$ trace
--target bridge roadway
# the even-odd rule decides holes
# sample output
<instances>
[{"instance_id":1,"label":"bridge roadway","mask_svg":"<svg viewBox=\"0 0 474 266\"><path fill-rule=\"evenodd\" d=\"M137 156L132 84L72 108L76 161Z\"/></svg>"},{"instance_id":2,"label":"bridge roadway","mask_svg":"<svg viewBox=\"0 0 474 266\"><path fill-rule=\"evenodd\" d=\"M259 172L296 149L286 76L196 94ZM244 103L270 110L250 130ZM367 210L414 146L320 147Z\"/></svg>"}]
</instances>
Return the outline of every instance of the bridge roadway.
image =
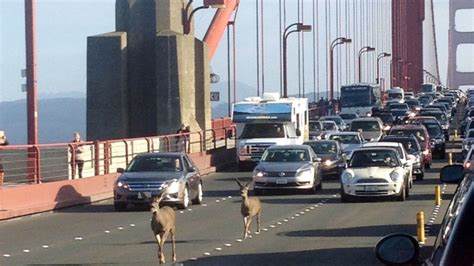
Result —
<instances>
[{"instance_id":1,"label":"bridge roadway","mask_svg":"<svg viewBox=\"0 0 474 266\"><path fill-rule=\"evenodd\" d=\"M421 252L425 254L431 249L448 203L455 189L453 185L442 186L444 199L438 213L434 205L434 188L438 181L439 170L447 161L435 160L433 167L425 176L425 180L415 183L410 196L405 202L388 201L374 202L340 203L339 184L336 180L325 180L323 190L315 195L277 193L278 195L262 196L263 209L261 234L240 242L243 227L240 212L240 199L234 177L250 180L250 173L228 172L212 174L204 177L205 193L205 205L194 206L184 211L177 211L177 265L369 265L380 265L373 254L374 246L381 237L390 233L403 232L416 236L416 213L424 210L426 223L434 223L427 230L427 241ZM114 212L111 199L102 202L6 221L0 223L0 265L39 264L129 264L150 265L157 264L157 247L150 228L150 212L141 208L123 212ZM171 245L166 242L165 251L168 263L171 257Z\"/></svg>"}]
</instances>

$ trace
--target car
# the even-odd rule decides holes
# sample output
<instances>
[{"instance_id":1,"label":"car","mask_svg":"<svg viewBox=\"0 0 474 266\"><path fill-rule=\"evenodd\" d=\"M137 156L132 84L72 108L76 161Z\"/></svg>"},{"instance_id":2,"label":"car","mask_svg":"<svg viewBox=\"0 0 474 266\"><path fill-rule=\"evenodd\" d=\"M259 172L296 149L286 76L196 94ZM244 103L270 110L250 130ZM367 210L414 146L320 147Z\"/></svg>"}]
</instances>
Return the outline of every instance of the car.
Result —
<instances>
[{"instance_id":1,"label":"car","mask_svg":"<svg viewBox=\"0 0 474 266\"><path fill-rule=\"evenodd\" d=\"M320 166L322 177L336 176L339 179L340 175L345 167L346 161L346 154L344 154L341 145L337 141L333 140L323 140L319 141L307 141L302 143L311 147L316 154L318 158L321 158L321 162Z\"/></svg>"},{"instance_id":2,"label":"car","mask_svg":"<svg viewBox=\"0 0 474 266\"><path fill-rule=\"evenodd\" d=\"M139 205L150 204L143 195L150 197L158 195L164 192L167 196L161 201L165 204L176 206L181 209L186 209L190 203L197 204L201 204L203 200L203 186L201 176L199 170L187 154L178 152L172 153L152 152L154 153L145 153L136 155L129 164L126 169L121 168L117 169L120 174L114 185L114 206L116 211L123 211L130 204Z\"/></svg>"},{"instance_id":3,"label":"car","mask_svg":"<svg viewBox=\"0 0 474 266\"><path fill-rule=\"evenodd\" d=\"M420 113L421 116L430 116L434 117L438 120L442 127L443 131L445 135L449 140L449 130L450 124L446 114L443 112L438 110L436 111L423 111L423 109Z\"/></svg>"},{"instance_id":4,"label":"car","mask_svg":"<svg viewBox=\"0 0 474 266\"><path fill-rule=\"evenodd\" d=\"M431 140L428 132L425 126L422 125L410 124L395 126L389 131L389 135L394 135L415 136L419 142L422 149L424 166L426 169L430 169L432 164L432 153Z\"/></svg>"},{"instance_id":5,"label":"car","mask_svg":"<svg viewBox=\"0 0 474 266\"><path fill-rule=\"evenodd\" d=\"M321 139L322 137L323 131L324 131L322 122L320 121L310 120L309 123L309 139Z\"/></svg>"},{"instance_id":6,"label":"car","mask_svg":"<svg viewBox=\"0 0 474 266\"><path fill-rule=\"evenodd\" d=\"M337 122L335 122L331 120L322 120L321 122L323 126L323 131L339 131L339 129L336 123Z\"/></svg>"},{"instance_id":7,"label":"car","mask_svg":"<svg viewBox=\"0 0 474 266\"><path fill-rule=\"evenodd\" d=\"M327 139L330 140L334 140L338 142L341 146L344 153L349 157L355 149L359 148L365 141L362 136L360 132L334 132L336 133L332 133L328 134Z\"/></svg>"},{"instance_id":8,"label":"car","mask_svg":"<svg viewBox=\"0 0 474 266\"><path fill-rule=\"evenodd\" d=\"M474 211L474 174L464 174L464 167L461 165L449 165L442 168L440 172L440 180L444 183L449 183L458 184L457 188L443 218L439 232L435 240L433 248L430 248L429 258L421 258L420 248L417 240L410 235L402 233L395 233L384 237L376 244L375 251L375 255L380 261L386 265L454 265L458 266L463 265L474 265Z\"/></svg>"},{"instance_id":9,"label":"car","mask_svg":"<svg viewBox=\"0 0 474 266\"><path fill-rule=\"evenodd\" d=\"M346 125L347 128L350 123L351 123L353 119L355 119L359 117L356 113L348 113L340 112L342 113L338 113L338 114L344 121Z\"/></svg>"},{"instance_id":10,"label":"car","mask_svg":"<svg viewBox=\"0 0 474 266\"><path fill-rule=\"evenodd\" d=\"M462 143L462 155L465 156L471 149L473 145L472 145L474 142L474 129L469 129L469 130L465 136L465 137Z\"/></svg>"},{"instance_id":11,"label":"car","mask_svg":"<svg viewBox=\"0 0 474 266\"><path fill-rule=\"evenodd\" d=\"M416 160L415 156L411 155L408 154L402 144L397 142L384 142L380 141L378 142L374 142L364 143L361 148L373 147L388 148L392 148L396 150L397 152L398 158L400 161L405 171L408 176L408 183L410 187L410 189L413 184L413 164L414 164Z\"/></svg>"},{"instance_id":12,"label":"car","mask_svg":"<svg viewBox=\"0 0 474 266\"><path fill-rule=\"evenodd\" d=\"M464 157L463 165L466 173L474 173L474 149L471 147L467 153Z\"/></svg>"},{"instance_id":13,"label":"car","mask_svg":"<svg viewBox=\"0 0 474 266\"><path fill-rule=\"evenodd\" d=\"M394 148L386 147L368 147L355 150L351 158L347 167L341 176L341 202L347 202L357 198L395 197L398 201L404 201L409 193L408 176L399 159L398 153Z\"/></svg>"},{"instance_id":14,"label":"car","mask_svg":"<svg viewBox=\"0 0 474 266\"><path fill-rule=\"evenodd\" d=\"M335 122L337 126L337 130L342 131L344 131L346 128L346 124L342 118L338 115L334 116L324 116L320 118L320 121L333 121Z\"/></svg>"},{"instance_id":15,"label":"car","mask_svg":"<svg viewBox=\"0 0 474 266\"><path fill-rule=\"evenodd\" d=\"M424 173L423 154L421 148L418 141L415 137L411 136L402 136L388 135L383 138L380 142L397 142L402 144L405 149L406 153L414 156L414 162L412 166L413 173L416 177L416 180L424 180Z\"/></svg>"},{"instance_id":16,"label":"car","mask_svg":"<svg viewBox=\"0 0 474 266\"><path fill-rule=\"evenodd\" d=\"M426 121L421 124L427 129L427 130L430 137L431 145L433 154L437 154L440 159L445 159L446 155L446 136L445 136L442 128L440 123L437 121ZM448 135L448 139L449 141L449 137Z\"/></svg>"},{"instance_id":17,"label":"car","mask_svg":"<svg viewBox=\"0 0 474 266\"><path fill-rule=\"evenodd\" d=\"M322 189L322 178L320 166L321 158L318 158L311 147L307 145L272 145L264 153L259 163L253 170L254 191L257 196L271 190L280 189L292 189L303 190L312 193Z\"/></svg>"},{"instance_id":18,"label":"car","mask_svg":"<svg viewBox=\"0 0 474 266\"><path fill-rule=\"evenodd\" d=\"M362 135L365 140L370 141L377 141L381 139L384 133L383 130L384 127L381 119L376 117L364 117L366 118L362 118L354 119L352 122L350 126L349 131L356 132L361 132Z\"/></svg>"}]
</instances>

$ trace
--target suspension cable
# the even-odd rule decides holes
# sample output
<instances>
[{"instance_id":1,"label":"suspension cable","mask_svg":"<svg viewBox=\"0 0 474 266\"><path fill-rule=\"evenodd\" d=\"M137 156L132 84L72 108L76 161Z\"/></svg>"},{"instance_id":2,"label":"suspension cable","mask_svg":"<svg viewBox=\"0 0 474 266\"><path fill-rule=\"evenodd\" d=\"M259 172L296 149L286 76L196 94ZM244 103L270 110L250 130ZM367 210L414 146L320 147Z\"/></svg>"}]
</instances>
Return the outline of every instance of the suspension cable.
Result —
<instances>
[{"instance_id":1,"label":"suspension cable","mask_svg":"<svg viewBox=\"0 0 474 266\"><path fill-rule=\"evenodd\" d=\"M328 18L329 18L328 14L329 4L329 0L326 0L325 3L325 21L326 41L326 51L330 51L329 50L329 41L330 43L329 36L329 25ZM329 57L327 52L326 53L326 96L326 100L329 99L329 68L328 63Z\"/></svg>"},{"instance_id":2,"label":"suspension cable","mask_svg":"<svg viewBox=\"0 0 474 266\"><path fill-rule=\"evenodd\" d=\"M279 70L280 78L280 83L279 81L280 89L280 94L281 96L283 91L282 82L282 0L279 0L279 33L278 40L280 40L279 43L279 47L280 71Z\"/></svg>"},{"instance_id":3,"label":"suspension cable","mask_svg":"<svg viewBox=\"0 0 474 266\"><path fill-rule=\"evenodd\" d=\"M257 0L255 1L256 5L256 9L255 7L256 13L256 50L257 68L256 72L257 78L257 96L260 96L260 58L259 47L260 49L259 40L259 0Z\"/></svg>"},{"instance_id":4,"label":"suspension cable","mask_svg":"<svg viewBox=\"0 0 474 266\"><path fill-rule=\"evenodd\" d=\"M302 53L301 51L302 69L302 96L304 97L306 96L305 93L305 47L304 34L301 34L301 46ZM304 20L304 0L301 3L301 21L303 24ZM301 96L301 95L299 96L300 98Z\"/></svg>"},{"instance_id":5,"label":"suspension cable","mask_svg":"<svg viewBox=\"0 0 474 266\"><path fill-rule=\"evenodd\" d=\"M316 49L316 32L317 27L315 21L316 14L315 13L315 1L317 0L312 0L312 25L313 29L312 34L313 40L312 38L313 62L313 102L316 102L316 55L318 52ZM318 87L318 91L319 93L319 89Z\"/></svg>"},{"instance_id":6,"label":"suspension cable","mask_svg":"<svg viewBox=\"0 0 474 266\"><path fill-rule=\"evenodd\" d=\"M260 10L261 14L260 17L261 21L261 25L260 23L261 28L260 32L261 40L261 63L262 71L261 75L262 83L262 95L264 94L265 90L265 61L264 56L265 58L264 39L264 9L263 0L261 0L260 8L262 9Z\"/></svg>"},{"instance_id":7,"label":"suspension cable","mask_svg":"<svg viewBox=\"0 0 474 266\"><path fill-rule=\"evenodd\" d=\"M320 36L319 35L319 25L321 25L322 24L321 22L318 26L313 23L315 25L316 31L317 42L316 43L316 62L317 60L316 67L316 73L317 91L317 95L316 100L317 102L320 98L320 78L319 80L320 74L319 76L320 71L319 67L320 63L320 57L319 59L320 54L319 45L320 42L319 41ZM319 18L319 1L317 0L312 0L316 2L316 17ZM313 20L315 23L315 19L316 19L313 15Z\"/></svg>"},{"instance_id":8,"label":"suspension cable","mask_svg":"<svg viewBox=\"0 0 474 266\"><path fill-rule=\"evenodd\" d=\"M297 44L298 48L298 97L301 97L301 48L300 50L301 44L301 32L298 32ZM300 5L300 1L302 0L297 0L297 21L300 22L301 22Z\"/></svg>"}]
</instances>

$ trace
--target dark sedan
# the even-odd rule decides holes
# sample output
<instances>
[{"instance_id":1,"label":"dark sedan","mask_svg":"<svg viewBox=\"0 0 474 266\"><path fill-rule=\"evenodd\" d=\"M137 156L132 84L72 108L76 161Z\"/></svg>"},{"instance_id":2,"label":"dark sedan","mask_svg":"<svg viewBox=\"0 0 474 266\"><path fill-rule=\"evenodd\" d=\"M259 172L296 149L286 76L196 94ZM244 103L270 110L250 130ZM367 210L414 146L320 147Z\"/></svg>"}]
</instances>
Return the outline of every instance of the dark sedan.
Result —
<instances>
[{"instance_id":1,"label":"dark sedan","mask_svg":"<svg viewBox=\"0 0 474 266\"><path fill-rule=\"evenodd\" d=\"M429 265L474 265L474 212L472 211L474 207L474 175L470 174L465 175L463 165L451 165L444 167L441 171L440 176L441 182L448 183L459 183L458 187L448 207L432 250L431 256L427 258L424 264ZM390 235L383 238L376 246L376 256L383 263L389 265L420 265L420 253L418 241L410 235L398 233Z\"/></svg>"},{"instance_id":2,"label":"dark sedan","mask_svg":"<svg viewBox=\"0 0 474 266\"><path fill-rule=\"evenodd\" d=\"M340 177L340 175L345 168L346 160L346 156L343 151L339 142L332 140L324 140L320 141L308 141L303 144L310 146L319 158L321 158L321 172L323 177L334 176Z\"/></svg>"},{"instance_id":3,"label":"dark sedan","mask_svg":"<svg viewBox=\"0 0 474 266\"><path fill-rule=\"evenodd\" d=\"M166 204L176 205L179 209L186 209L191 201L194 205L202 202L203 189L202 191L202 182L199 171L187 154L181 153L147 153L137 155L130 163L126 169L117 169L121 174L115 182L114 191L114 206L117 211L121 211L125 209L129 203L137 205L148 204L146 197L151 197L159 194L164 190L166 197L162 202Z\"/></svg>"}]
</instances>

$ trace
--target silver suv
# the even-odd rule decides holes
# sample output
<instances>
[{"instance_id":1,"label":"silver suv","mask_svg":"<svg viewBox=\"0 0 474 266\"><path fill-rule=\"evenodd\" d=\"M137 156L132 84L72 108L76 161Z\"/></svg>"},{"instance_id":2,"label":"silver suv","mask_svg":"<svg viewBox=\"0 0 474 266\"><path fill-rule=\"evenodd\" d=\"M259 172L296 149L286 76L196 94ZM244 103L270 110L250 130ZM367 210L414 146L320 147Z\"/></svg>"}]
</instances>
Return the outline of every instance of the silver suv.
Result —
<instances>
[{"instance_id":1,"label":"silver suv","mask_svg":"<svg viewBox=\"0 0 474 266\"><path fill-rule=\"evenodd\" d=\"M351 123L349 131L357 132L361 132L362 135L365 140L370 141L379 141L383 136L383 123L381 119L377 117L366 117L364 118L360 118L354 119Z\"/></svg>"}]
</instances>

